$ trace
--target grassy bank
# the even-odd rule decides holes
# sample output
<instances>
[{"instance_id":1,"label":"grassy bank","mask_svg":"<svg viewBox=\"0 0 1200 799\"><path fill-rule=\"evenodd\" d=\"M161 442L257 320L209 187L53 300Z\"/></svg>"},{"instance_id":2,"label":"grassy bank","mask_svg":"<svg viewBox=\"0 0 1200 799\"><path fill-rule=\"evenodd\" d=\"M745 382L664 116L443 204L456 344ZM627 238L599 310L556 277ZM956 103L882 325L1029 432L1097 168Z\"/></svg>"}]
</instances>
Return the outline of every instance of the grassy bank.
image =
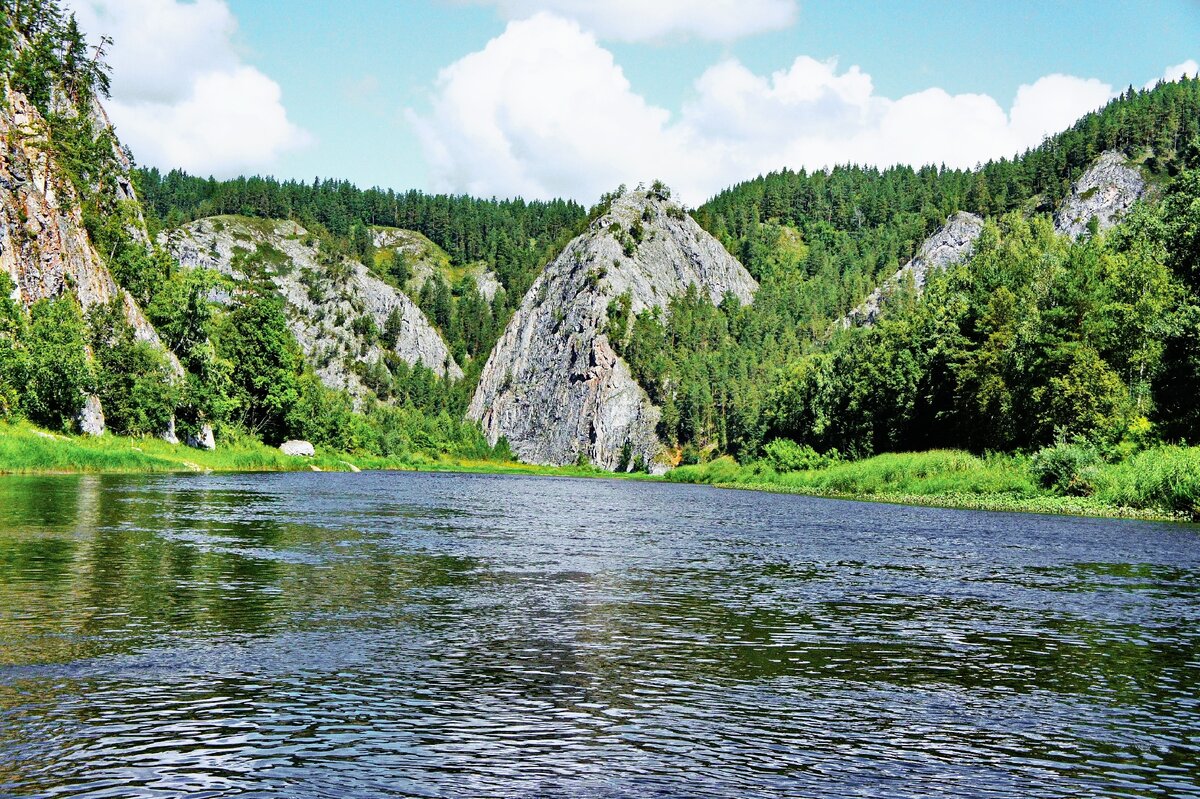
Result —
<instances>
[{"instance_id":1,"label":"grassy bank","mask_svg":"<svg viewBox=\"0 0 1200 799\"><path fill-rule=\"evenodd\" d=\"M822 467L779 473L764 462L743 466L726 457L703 465L679 467L668 475L670 481L828 497L967 509L1169 520L1192 520L1200 517L1200 448L1161 447L1147 450L1119 463L1098 465L1089 475L1092 488L1089 496L1069 496L1041 487L1031 468L1030 459L1022 456L993 455L982 458L960 451L887 454L858 461L836 462Z\"/></svg>"},{"instance_id":2,"label":"grassy bank","mask_svg":"<svg viewBox=\"0 0 1200 799\"><path fill-rule=\"evenodd\" d=\"M608 473L585 467L542 467L508 461L473 460L428 456L418 452L402 458L386 458L331 452L319 447L315 458L292 458L251 438L224 440L216 451L207 452L148 438L128 438L109 435L93 438L52 434L25 423L0 424L0 474L120 473L237 472L323 471L384 470L463 471L486 473L547 474L563 476L613 476Z\"/></svg>"},{"instance_id":3,"label":"grassy bank","mask_svg":"<svg viewBox=\"0 0 1200 799\"><path fill-rule=\"evenodd\" d=\"M858 461L839 461L815 468L776 472L766 461L742 466L729 457L701 465L679 467L667 475L668 481L836 498L967 509L1167 520L1200 520L1200 448L1160 447L1140 452L1120 462L1099 464L1088 471L1089 496L1070 496L1042 487L1028 457L1009 455L976 456L958 451L887 454ZM591 467L544 467L508 461L466 459L415 453L400 459L331 452L318 447L316 458L292 458L251 438L226 440L212 453L151 439L114 437L88 438L52 434L25 423L0 425L0 474L236 472L406 470L587 477L617 476ZM625 478L654 480L647 475L621 475Z\"/></svg>"}]
</instances>

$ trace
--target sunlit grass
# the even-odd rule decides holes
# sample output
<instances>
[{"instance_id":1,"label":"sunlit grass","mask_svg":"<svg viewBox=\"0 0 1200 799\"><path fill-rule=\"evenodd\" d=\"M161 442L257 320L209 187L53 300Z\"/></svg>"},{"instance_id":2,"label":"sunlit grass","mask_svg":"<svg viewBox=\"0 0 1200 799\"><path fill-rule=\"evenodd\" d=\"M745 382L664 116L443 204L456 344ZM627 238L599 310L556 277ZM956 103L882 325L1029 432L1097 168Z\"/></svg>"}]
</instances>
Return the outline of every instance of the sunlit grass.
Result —
<instances>
[{"instance_id":1,"label":"sunlit grass","mask_svg":"<svg viewBox=\"0 0 1200 799\"><path fill-rule=\"evenodd\" d=\"M960 508L1142 518L1188 518L1200 515L1200 448L1161 447L1143 452L1125 461L1104 466L1097 478L1097 492L1091 497L1060 496L1038 485L1030 472L1028 459L1018 455L990 455L982 458L963 451L941 450L916 453L891 453L857 461L838 462L824 468L778 473L764 463L740 465L730 458L722 458L707 464L681 467L667 475L670 481L835 497Z\"/></svg>"}]
</instances>

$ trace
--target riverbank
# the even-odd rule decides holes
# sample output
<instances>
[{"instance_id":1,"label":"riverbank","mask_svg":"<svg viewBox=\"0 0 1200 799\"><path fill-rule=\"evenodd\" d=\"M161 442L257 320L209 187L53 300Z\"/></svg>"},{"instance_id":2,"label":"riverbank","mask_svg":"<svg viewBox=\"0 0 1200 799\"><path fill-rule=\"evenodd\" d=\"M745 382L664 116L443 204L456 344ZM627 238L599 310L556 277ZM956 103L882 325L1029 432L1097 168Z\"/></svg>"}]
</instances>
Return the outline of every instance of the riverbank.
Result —
<instances>
[{"instance_id":1,"label":"riverbank","mask_svg":"<svg viewBox=\"0 0 1200 799\"><path fill-rule=\"evenodd\" d=\"M587 467L543 467L509 461L473 460L413 453L404 457L390 458L331 452L319 446L313 458L291 457L252 438L223 440L218 450L209 452L150 438L129 438L111 435L96 438L53 434L25 423L0 424L0 475L252 472L390 470L415 471L448 471L569 476L614 476L607 472Z\"/></svg>"},{"instance_id":2,"label":"riverbank","mask_svg":"<svg viewBox=\"0 0 1200 799\"><path fill-rule=\"evenodd\" d=\"M375 470L460 472L654 480L840 499L959 509L1172 521L1200 520L1200 448L1161 447L1147 450L1118 463L1102 465L1090 476L1095 485L1091 496L1067 496L1039 486L1024 456L993 455L982 458L958 450L886 454L858 461L841 461L817 468L778 473L765 462L742 465L727 457L702 465L677 467L663 479L646 475L618 475L588 466L552 467L497 460L477 460L413 453L397 458L336 453L318 447L315 458L292 458L251 438L226 440L212 453L152 439L113 437L91 438L53 434L25 423L0 424L0 475L327 471Z\"/></svg>"},{"instance_id":3,"label":"riverbank","mask_svg":"<svg viewBox=\"0 0 1200 799\"><path fill-rule=\"evenodd\" d=\"M797 494L830 498L961 509L1169 521L1194 521L1200 518L1200 448L1161 447L1147 450L1118 463L1101 465L1090 476L1095 485L1090 496L1067 496L1042 487L1034 478L1028 457L994 454L983 459L962 451L939 451L886 454L858 461L837 462L824 467L779 473L762 462L744 466L727 457L703 465L678 467L665 477L669 481L738 489Z\"/></svg>"}]
</instances>

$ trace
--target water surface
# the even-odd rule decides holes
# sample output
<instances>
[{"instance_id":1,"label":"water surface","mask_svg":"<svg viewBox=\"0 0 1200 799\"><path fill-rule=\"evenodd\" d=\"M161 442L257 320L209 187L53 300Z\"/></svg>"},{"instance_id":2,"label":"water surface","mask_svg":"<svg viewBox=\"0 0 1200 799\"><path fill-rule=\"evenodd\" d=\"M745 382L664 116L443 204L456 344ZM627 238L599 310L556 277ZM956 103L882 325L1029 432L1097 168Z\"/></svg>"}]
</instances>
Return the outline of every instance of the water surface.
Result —
<instances>
[{"instance_id":1,"label":"water surface","mask_svg":"<svg viewBox=\"0 0 1200 799\"><path fill-rule=\"evenodd\" d=\"M1200 533L1188 526L906 508L659 484L495 476L362 473L239 476L3 478L0 482L0 796L567 797L787 796L792 797L1200 797Z\"/></svg>"}]
</instances>

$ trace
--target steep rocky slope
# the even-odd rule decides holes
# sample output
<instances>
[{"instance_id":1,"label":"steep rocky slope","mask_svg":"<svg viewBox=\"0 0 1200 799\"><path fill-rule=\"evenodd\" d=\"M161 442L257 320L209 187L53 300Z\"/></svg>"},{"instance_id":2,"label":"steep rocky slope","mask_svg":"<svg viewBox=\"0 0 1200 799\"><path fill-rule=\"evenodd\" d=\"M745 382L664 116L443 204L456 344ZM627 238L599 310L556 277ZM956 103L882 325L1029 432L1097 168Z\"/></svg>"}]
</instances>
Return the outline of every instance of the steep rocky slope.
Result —
<instances>
[{"instance_id":1,"label":"steep rocky slope","mask_svg":"<svg viewBox=\"0 0 1200 799\"><path fill-rule=\"evenodd\" d=\"M1110 151L1102 154L1092 166L1073 184L1072 189L1061 205L1055 216L1055 228L1061 234L1076 238L1084 234L1093 218L1097 220L1100 231L1115 226L1145 191L1145 182L1140 173L1130 165L1122 153Z\"/></svg>"},{"instance_id":2,"label":"steep rocky slope","mask_svg":"<svg viewBox=\"0 0 1200 799\"><path fill-rule=\"evenodd\" d=\"M983 228L983 219L971 213L960 212L951 216L944 225L924 242L918 254L846 316L840 323L843 327L870 325L876 321L886 305L888 297L904 285L910 278L918 292L922 290L930 271L941 270L959 263L968 258Z\"/></svg>"},{"instance_id":3,"label":"steep rocky slope","mask_svg":"<svg viewBox=\"0 0 1200 799\"><path fill-rule=\"evenodd\" d=\"M661 449L655 431L659 414L613 348L606 331L610 302L628 293L632 313L666 305L670 298L694 284L717 304L730 292L743 303L751 302L758 285L745 269L675 204L647 192L625 192L548 266L533 284L484 367L468 416L480 422L490 442L506 437L515 454L527 462L561 465L575 462L582 456L601 468L614 469L639 459L652 464Z\"/></svg>"},{"instance_id":4,"label":"steep rocky slope","mask_svg":"<svg viewBox=\"0 0 1200 799\"><path fill-rule=\"evenodd\" d=\"M199 220L162 236L162 241L184 268L209 268L240 282L269 281L286 301L289 324L305 354L324 383L361 398L367 391L354 370L355 362L371 363L390 350L410 364L420 363L438 373L456 379L463 374L440 336L417 306L407 296L370 273L362 264L339 256L333 263L325 263L318 241L296 222L223 217ZM384 340L393 312L399 314L399 331L394 341Z\"/></svg>"},{"instance_id":5,"label":"steep rocky slope","mask_svg":"<svg viewBox=\"0 0 1200 799\"><path fill-rule=\"evenodd\" d=\"M127 317L138 338L163 349L160 338L132 297L116 283L100 255L95 251L84 224L79 199L69 181L54 162L46 145L48 130L45 120L20 92L6 89L0 112L0 267L15 281L17 296L28 306L41 299L52 298L73 291L84 310L120 297ZM123 199L137 200L127 180L120 184L129 195ZM144 227L135 225L138 240L149 242Z\"/></svg>"}]
</instances>

